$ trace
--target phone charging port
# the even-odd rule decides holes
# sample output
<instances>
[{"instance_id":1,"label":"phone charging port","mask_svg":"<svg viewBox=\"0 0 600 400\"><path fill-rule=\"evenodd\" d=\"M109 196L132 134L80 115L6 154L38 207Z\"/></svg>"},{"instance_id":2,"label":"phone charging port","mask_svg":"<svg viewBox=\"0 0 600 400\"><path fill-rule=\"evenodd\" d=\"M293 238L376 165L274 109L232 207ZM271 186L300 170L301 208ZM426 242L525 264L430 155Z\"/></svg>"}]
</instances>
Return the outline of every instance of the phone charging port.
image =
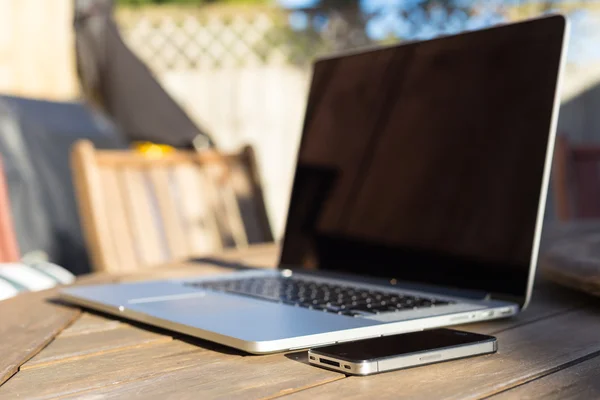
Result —
<instances>
[{"instance_id":1,"label":"phone charging port","mask_svg":"<svg viewBox=\"0 0 600 400\"><path fill-rule=\"evenodd\" d=\"M340 364L341 363L330 360L322 358L319 358L319 362L323 364L332 365L330 366L340 367Z\"/></svg>"}]
</instances>

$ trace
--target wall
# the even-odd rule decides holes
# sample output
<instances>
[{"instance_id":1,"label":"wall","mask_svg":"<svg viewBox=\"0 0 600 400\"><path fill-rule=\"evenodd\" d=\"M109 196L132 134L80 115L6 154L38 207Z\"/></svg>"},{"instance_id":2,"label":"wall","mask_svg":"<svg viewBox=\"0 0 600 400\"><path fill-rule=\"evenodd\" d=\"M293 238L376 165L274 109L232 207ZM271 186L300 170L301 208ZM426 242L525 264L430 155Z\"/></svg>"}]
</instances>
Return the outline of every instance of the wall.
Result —
<instances>
[{"instance_id":1,"label":"wall","mask_svg":"<svg viewBox=\"0 0 600 400\"><path fill-rule=\"evenodd\" d=\"M78 93L75 69L72 23L73 11L72 0L0 0L0 93L53 100L69 100L75 98Z\"/></svg>"},{"instance_id":2,"label":"wall","mask_svg":"<svg viewBox=\"0 0 600 400\"><path fill-rule=\"evenodd\" d=\"M562 96L562 104L559 116L558 131L569 136L570 140L581 143L600 142L600 97L600 61L579 67L571 65L567 68Z\"/></svg>"}]
</instances>

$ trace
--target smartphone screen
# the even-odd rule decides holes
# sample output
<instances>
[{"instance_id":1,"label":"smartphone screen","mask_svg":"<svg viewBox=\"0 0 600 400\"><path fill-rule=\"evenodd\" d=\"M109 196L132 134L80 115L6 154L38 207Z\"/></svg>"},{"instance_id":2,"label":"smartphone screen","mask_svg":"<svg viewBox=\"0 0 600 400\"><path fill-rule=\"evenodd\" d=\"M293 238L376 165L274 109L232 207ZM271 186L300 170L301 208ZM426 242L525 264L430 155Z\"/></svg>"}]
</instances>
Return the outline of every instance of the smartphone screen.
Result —
<instances>
[{"instance_id":1,"label":"smartphone screen","mask_svg":"<svg viewBox=\"0 0 600 400\"><path fill-rule=\"evenodd\" d=\"M495 340L493 337L479 334L447 329L436 329L434 330L429 330L390 336L385 336L377 338L345 343L317 348L313 349L320 354L354 362L377 359L427 351L462 345Z\"/></svg>"}]
</instances>

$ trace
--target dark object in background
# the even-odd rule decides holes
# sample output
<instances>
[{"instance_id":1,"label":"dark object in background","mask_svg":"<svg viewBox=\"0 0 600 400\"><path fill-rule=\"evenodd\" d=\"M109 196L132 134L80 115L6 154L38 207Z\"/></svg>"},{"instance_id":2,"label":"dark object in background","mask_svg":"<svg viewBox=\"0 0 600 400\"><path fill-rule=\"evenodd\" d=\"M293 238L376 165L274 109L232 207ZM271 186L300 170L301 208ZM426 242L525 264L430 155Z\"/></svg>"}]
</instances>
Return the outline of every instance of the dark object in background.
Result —
<instances>
[{"instance_id":1,"label":"dark object in background","mask_svg":"<svg viewBox=\"0 0 600 400\"><path fill-rule=\"evenodd\" d=\"M556 137L553 168L553 184L556 215L559 221L600 219L600 146L595 143L584 143L573 144L565 133Z\"/></svg>"},{"instance_id":2,"label":"dark object in background","mask_svg":"<svg viewBox=\"0 0 600 400\"><path fill-rule=\"evenodd\" d=\"M92 112L82 104L52 102L13 97L0 96L0 154L3 160L13 219L18 243L23 255L32 251L42 251L48 254L51 261L64 267L75 274L91 272L79 222L69 163L70 144L79 139L87 138L100 148L125 148L127 144L115 127L102 116Z\"/></svg>"},{"instance_id":3,"label":"dark object in background","mask_svg":"<svg viewBox=\"0 0 600 400\"><path fill-rule=\"evenodd\" d=\"M99 105L112 119L130 141L146 141L170 145L179 148L192 148L194 140L199 139L209 145L215 144L208 134L197 127L183 110L163 89L143 62L130 51L123 41L112 16L113 0L75 0L75 31L78 72L83 91L87 99Z\"/></svg>"}]
</instances>

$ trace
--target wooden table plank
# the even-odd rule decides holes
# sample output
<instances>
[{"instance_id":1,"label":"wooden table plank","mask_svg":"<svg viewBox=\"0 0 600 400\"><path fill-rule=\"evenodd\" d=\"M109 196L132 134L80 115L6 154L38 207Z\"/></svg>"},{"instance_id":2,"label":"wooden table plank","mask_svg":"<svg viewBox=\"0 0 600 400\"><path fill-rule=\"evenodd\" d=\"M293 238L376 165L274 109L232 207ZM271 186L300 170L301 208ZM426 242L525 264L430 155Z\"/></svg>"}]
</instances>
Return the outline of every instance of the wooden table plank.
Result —
<instances>
[{"instance_id":1,"label":"wooden table plank","mask_svg":"<svg viewBox=\"0 0 600 400\"><path fill-rule=\"evenodd\" d=\"M24 398L45 398L71 396L78 397L85 393L89 396L99 395L103 398L119 397L124 398L163 398L169 395L182 399L186 395L191 398L258 398L274 396L311 387L341 378L345 375L312 367L306 364L304 359L299 360L282 354L266 356L241 356L238 352L202 341L191 339L191 343L177 341L93 356L22 370L0 388L0 398L12 398L18 394Z\"/></svg>"},{"instance_id":2,"label":"wooden table plank","mask_svg":"<svg viewBox=\"0 0 600 400\"><path fill-rule=\"evenodd\" d=\"M45 347L59 333L80 316L81 309L47 301L56 298L59 288L54 288L46 291L24 293L10 299L0 302L0 314L2 322L0 326L0 335L3 339L0 343L0 385L18 371L19 367ZM87 276L77 281L77 284L92 284L113 282L120 278L104 274ZM212 273L232 271L224 268L209 267L205 272ZM199 265L194 267L200 276L203 271L203 266ZM192 273L188 265L182 275L187 276ZM178 271L174 270L172 274L177 275ZM121 279L128 280L127 275Z\"/></svg>"},{"instance_id":3,"label":"wooden table plank","mask_svg":"<svg viewBox=\"0 0 600 400\"><path fill-rule=\"evenodd\" d=\"M366 377L352 377L340 382L336 382L291 395L291 399L315 398L324 399L342 398L347 399L360 399L377 392L377 399L396 399L400 396L412 399L472 399L486 397L537 378L569 364L581 358L600 351L600 341L597 336L600 331L600 308L572 311L553 318L535 322L502 332L497 335L499 346L498 354L460 360Z\"/></svg>"},{"instance_id":4,"label":"wooden table plank","mask_svg":"<svg viewBox=\"0 0 600 400\"><path fill-rule=\"evenodd\" d=\"M464 329L497 334L500 347L499 354L389 373L371 377L342 379L344 375L306 365L305 352L285 355L250 356L201 340L138 325L86 313L61 334L0 388L0 398L12 399L18 395L25 398L76 397L88 395L92 398L260 398L281 396L327 398L363 398L377 393L377 398L477 398L502 393L507 396L535 383L544 381L547 374L561 376L579 365L556 372L600 351L596 333L600 327L600 308L593 309L594 298L540 282L532 306L517 318L463 326ZM103 275L88 277L88 283L119 280L125 281L226 273L234 270L210 264L176 263L165 268L145 270L142 274ZM233 251L213 258L258 266L273 266L276 258L276 245L253 247L244 251ZM29 306L35 308L39 304L32 300ZM0 367L3 348L0 343Z\"/></svg>"},{"instance_id":5,"label":"wooden table plank","mask_svg":"<svg viewBox=\"0 0 600 400\"><path fill-rule=\"evenodd\" d=\"M212 351L179 341L173 340L169 342L140 348L128 349L122 351L77 359L70 362L59 363L21 371L0 387L0 399L11 399L19 396L26 399L60 397L93 389L148 378L153 379L159 376L188 367L202 365L228 358L241 356Z\"/></svg>"},{"instance_id":6,"label":"wooden table plank","mask_svg":"<svg viewBox=\"0 0 600 400\"><path fill-rule=\"evenodd\" d=\"M295 355L246 356L238 359L187 368L153 377L105 387L85 393L90 398L115 399L125 398L130 399L163 399L168 398L185 399L260 399L277 397L290 393L307 389L345 378L342 374L313 367L306 364L305 353L299 357Z\"/></svg>"},{"instance_id":7,"label":"wooden table plank","mask_svg":"<svg viewBox=\"0 0 600 400\"><path fill-rule=\"evenodd\" d=\"M0 385L17 372L20 366L39 352L59 333L75 320L81 313L80 309L46 302L56 297L58 288L46 291L30 293L25 293L14 298L0 302L0 337L4 340L0 341ZM105 273L85 276L79 278L76 284L93 284L114 282L119 280L126 281L194 276L227 273L231 273L232 269L219 267L211 264L173 262L163 268L152 269L139 274L110 275ZM277 246L273 244L266 244L239 251L225 252L222 258L230 261L243 262L258 266L270 266L274 265L277 253Z\"/></svg>"},{"instance_id":8,"label":"wooden table plank","mask_svg":"<svg viewBox=\"0 0 600 400\"><path fill-rule=\"evenodd\" d=\"M83 313L75 322L60 333L61 337L72 335L86 334L91 333L105 331L118 328L121 324L121 322L112 318L89 313Z\"/></svg>"},{"instance_id":9,"label":"wooden table plank","mask_svg":"<svg viewBox=\"0 0 600 400\"><path fill-rule=\"evenodd\" d=\"M63 335L59 334L45 349L19 368L22 371L33 368L37 368L59 362L68 362L85 357L89 357L112 352L121 351L125 349L144 346L171 341L172 337L155 333L145 330L133 327L126 324L120 324L119 328L95 332Z\"/></svg>"},{"instance_id":10,"label":"wooden table plank","mask_svg":"<svg viewBox=\"0 0 600 400\"><path fill-rule=\"evenodd\" d=\"M600 355L542 378L491 397L490 400L522 400L542 398L548 400L591 399L596 399L600 398Z\"/></svg>"},{"instance_id":11,"label":"wooden table plank","mask_svg":"<svg viewBox=\"0 0 600 400\"><path fill-rule=\"evenodd\" d=\"M56 289L39 292L23 294L0 302L0 353L0 385L17 372L20 365L32 357L51 341L57 334L80 315L80 310L46 302L45 300L56 295Z\"/></svg>"}]
</instances>

